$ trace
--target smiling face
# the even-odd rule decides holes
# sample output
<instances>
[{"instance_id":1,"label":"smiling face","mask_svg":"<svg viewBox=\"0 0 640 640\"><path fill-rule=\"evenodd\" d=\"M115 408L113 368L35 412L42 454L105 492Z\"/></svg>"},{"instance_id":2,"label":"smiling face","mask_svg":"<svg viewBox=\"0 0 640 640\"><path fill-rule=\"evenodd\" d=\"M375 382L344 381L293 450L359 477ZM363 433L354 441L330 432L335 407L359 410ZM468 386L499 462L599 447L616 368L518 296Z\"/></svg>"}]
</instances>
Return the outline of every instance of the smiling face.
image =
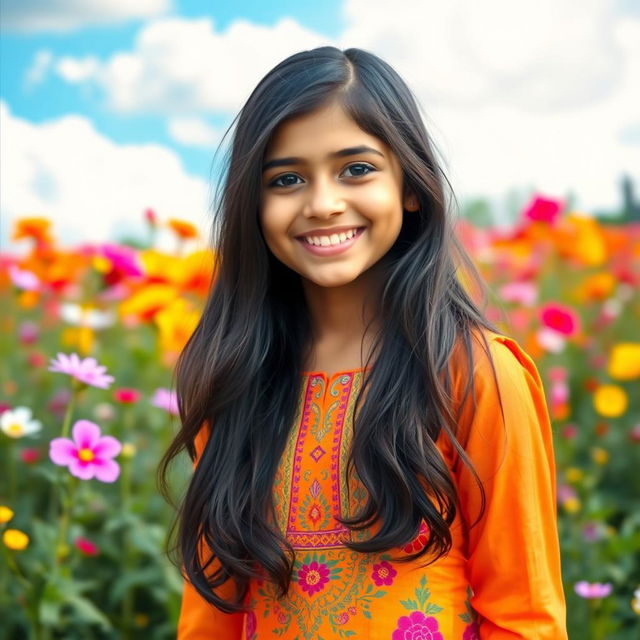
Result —
<instances>
[{"instance_id":1,"label":"smiling face","mask_svg":"<svg viewBox=\"0 0 640 640\"><path fill-rule=\"evenodd\" d=\"M378 262L394 244L402 227L403 209L415 210L416 206L411 196L403 197L403 181L402 170L395 154L379 139L363 131L338 103L333 102L309 114L287 121L276 130L265 155L263 175L260 222L267 245L276 258L307 280L323 287L337 287L352 282Z\"/></svg>"}]
</instances>

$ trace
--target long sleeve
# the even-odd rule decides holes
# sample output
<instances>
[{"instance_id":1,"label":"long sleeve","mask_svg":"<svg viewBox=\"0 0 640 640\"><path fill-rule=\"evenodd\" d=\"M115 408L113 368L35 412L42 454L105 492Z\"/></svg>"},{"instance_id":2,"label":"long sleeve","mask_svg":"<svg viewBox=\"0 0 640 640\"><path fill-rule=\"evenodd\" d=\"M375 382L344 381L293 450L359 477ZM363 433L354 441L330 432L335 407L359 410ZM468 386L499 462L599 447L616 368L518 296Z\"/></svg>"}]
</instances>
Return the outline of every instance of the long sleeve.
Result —
<instances>
[{"instance_id":1,"label":"long sleeve","mask_svg":"<svg viewBox=\"0 0 640 640\"><path fill-rule=\"evenodd\" d=\"M485 512L478 524L469 530L467 540L467 577L474 594L470 603L479 615L479 640L562 640L566 639L566 607L562 585L555 496L555 468L551 428L541 381L534 363L514 340L489 333L498 388L487 356L479 348L474 373L476 404L466 402L461 422L465 427L465 449L483 483L486 497ZM465 464L458 464L454 472L462 512L467 522L472 523L477 519L481 506L481 495L474 477ZM497 393L502 400L503 418Z\"/></svg>"},{"instance_id":2,"label":"long sleeve","mask_svg":"<svg viewBox=\"0 0 640 640\"><path fill-rule=\"evenodd\" d=\"M242 636L242 631L244 614L240 613L228 614L222 612L202 598L195 588L186 579L184 582L181 609L177 631L177 640L239 640ZM196 458L194 465L197 464L208 437L208 430L205 426L200 432L195 440Z\"/></svg>"}]
</instances>

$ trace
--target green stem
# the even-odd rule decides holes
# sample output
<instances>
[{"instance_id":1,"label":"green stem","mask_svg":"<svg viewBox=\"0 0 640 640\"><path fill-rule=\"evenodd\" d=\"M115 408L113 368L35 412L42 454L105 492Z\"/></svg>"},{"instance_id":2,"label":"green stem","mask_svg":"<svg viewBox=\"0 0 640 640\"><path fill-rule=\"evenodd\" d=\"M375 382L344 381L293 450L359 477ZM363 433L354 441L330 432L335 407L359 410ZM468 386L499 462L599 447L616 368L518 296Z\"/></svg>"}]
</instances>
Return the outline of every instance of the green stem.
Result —
<instances>
[{"instance_id":1,"label":"green stem","mask_svg":"<svg viewBox=\"0 0 640 640\"><path fill-rule=\"evenodd\" d=\"M15 504L17 485L15 450L15 441L11 440L7 449L8 459L9 489L10 504Z\"/></svg>"},{"instance_id":2,"label":"green stem","mask_svg":"<svg viewBox=\"0 0 640 640\"><path fill-rule=\"evenodd\" d=\"M55 568L61 564L68 555L69 550L68 539L68 532L71 514L73 497L79 480L72 476L68 482L68 489L63 499L63 510L59 529L57 542L55 546L55 551L54 574L56 573Z\"/></svg>"},{"instance_id":3,"label":"green stem","mask_svg":"<svg viewBox=\"0 0 640 640\"><path fill-rule=\"evenodd\" d=\"M122 509L125 514L130 514L132 460L127 458L122 461L121 495ZM123 597L121 613L125 638L129 638L133 627L134 591L130 586L126 591ZM133 570L132 563L134 559L131 548L129 530L129 525L127 524L123 534L123 575L129 575Z\"/></svg>"},{"instance_id":4,"label":"green stem","mask_svg":"<svg viewBox=\"0 0 640 640\"><path fill-rule=\"evenodd\" d=\"M68 437L70 429L71 420L76 401L79 388L76 384L75 380L73 380L72 385L72 390L71 397L67 406L65 412L61 434L61 437Z\"/></svg>"}]
</instances>

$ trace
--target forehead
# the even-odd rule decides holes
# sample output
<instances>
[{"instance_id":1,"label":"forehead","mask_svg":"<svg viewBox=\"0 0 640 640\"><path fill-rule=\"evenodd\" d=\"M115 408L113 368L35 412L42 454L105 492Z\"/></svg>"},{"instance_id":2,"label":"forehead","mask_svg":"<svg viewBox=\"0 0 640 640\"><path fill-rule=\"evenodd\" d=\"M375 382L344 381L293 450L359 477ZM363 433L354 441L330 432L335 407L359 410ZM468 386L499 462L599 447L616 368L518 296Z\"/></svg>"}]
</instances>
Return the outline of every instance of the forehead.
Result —
<instances>
[{"instance_id":1,"label":"forehead","mask_svg":"<svg viewBox=\"0 0 640 640\"><path fill-rule=\"evenodd\" d=\"M276 129L267 148L265 159L283 156L309 157L315 155L320 155L343 148L361 145L367 145L385 152L388 148L381 140L361 129L358 125L338 102L332 102L308 114L294 118L283 123Z\"/></svg>"}]
</instances>

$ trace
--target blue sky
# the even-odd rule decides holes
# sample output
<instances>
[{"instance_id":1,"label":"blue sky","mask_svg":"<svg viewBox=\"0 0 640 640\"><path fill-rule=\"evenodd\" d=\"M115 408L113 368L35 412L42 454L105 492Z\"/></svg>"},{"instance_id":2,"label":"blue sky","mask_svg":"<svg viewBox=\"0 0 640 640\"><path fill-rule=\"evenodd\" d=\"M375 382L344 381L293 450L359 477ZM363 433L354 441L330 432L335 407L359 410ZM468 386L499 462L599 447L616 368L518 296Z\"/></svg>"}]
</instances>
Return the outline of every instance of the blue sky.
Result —
<instances>
[{"instance_id":1,"label":"blue sky","mask_svg":"<svg viewBox=\"0 0 640 640\"><path fill-rule=\"evenodd\" d=\"M422 105L428 129L435 140L458 198L463 202L478 197L490 198L499 214L509 191L524 199L535 190L556 197L571 195L582 210L613 209L619 204L619 177L626 172L640 184L640 98L636 78L640 76L640 12L632 1L588 0L579 7L567 0L542 0L533 7L501 0L472 1L396 0L392 6L381 0L332 0L322 3L173 0L83 0L81 13L72 0L2 0L2 37L0 41L0 93L3 136L0 140L0 240L4 247L12 219L21 215L47 214L68 241L96 240L140 229L142 211L150 205L162 216L183 216L205 228L212 184L211 163L216 143L253 86L272 65L297 50L324 44L365 47L386 59L404 75Z\"/></svg>"}]
</instances>

